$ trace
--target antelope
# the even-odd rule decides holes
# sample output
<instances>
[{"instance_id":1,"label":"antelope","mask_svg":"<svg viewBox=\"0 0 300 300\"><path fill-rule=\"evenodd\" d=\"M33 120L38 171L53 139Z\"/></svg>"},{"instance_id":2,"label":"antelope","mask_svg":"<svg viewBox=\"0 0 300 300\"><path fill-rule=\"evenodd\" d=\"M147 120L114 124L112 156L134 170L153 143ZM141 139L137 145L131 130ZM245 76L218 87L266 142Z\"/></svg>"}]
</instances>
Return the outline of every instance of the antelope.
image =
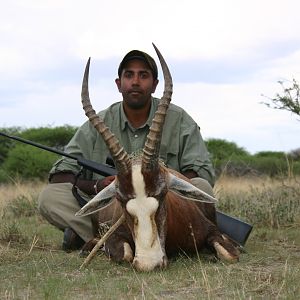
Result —
<instances>
[{"instance_id":1,"label":"antelope","mask_svg":"<svg viewBox=\"0 0 300 300\"><path fill-rule=\"evenodd\" d=\"M168 67L158 48L153 44L161 65L165 84L163 94L153 120L143 149L140 154L129 155L120 144L118 140L94 110L90 101L88 83L90 58L87 63L82 84L82 104L86 115L104 140L114 161L117 172L116 178L112 183L102 190L90 201L75 214L81 216L92 214L97 220L95 227L104 220L113 219L113 223L120 217L121 225L115 229L106 241L104 246L105 252L115 262L127 261L140 271L150 271L158 267L167 267L169 257L181 251L188 253L194 253L205 247L212 249L220 259L231 262L236 262L239 258L239 252L232 241L220 233L216 224L216 213L215 204L218 200L191 184L190 180L179 173L166 167L159 159L159 152L164 122L171 99L173 89L172 78ZM85 244L84 249L91 249L95 244L95 239Z\"/></svg>"}]
</instances>

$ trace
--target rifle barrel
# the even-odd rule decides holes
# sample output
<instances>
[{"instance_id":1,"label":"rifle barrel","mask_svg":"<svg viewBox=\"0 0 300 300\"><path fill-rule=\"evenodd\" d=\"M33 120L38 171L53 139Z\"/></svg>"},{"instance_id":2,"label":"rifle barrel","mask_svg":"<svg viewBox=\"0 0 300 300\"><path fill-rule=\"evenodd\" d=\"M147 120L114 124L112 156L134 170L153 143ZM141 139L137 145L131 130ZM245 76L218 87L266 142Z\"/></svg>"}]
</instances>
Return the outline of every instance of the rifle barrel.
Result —
<instances>
[{"instance_id":1,"label":"rifle barrel","mask_svg":"<svg viewBox=\"0 0 300 300\"><path fill-rule=\"evenodd\" d=\"M70 154L64 152L60 150L36 143L32 141L24 139L20 137L9 135L5 133L1 132L0 131L0 135L14 140L19 141L23 143L31 145L39 148L42 149L58 154L64 156L69 157L69 158L77 160L77 157Z\"/></svg>"},{"instance_id":2,"label":"rifle barrel","mask_svg":"<svg viewBox=\"0 0 300 300\"><path fill-rule=\"evenodd\" d=\"M19 137L10 135L2 132L0 132L0 136L2 136L36 147L50 152L76 160L79 165L84 167L88 169L93 172L97 173L103 176L116 175L117 173L116 169L110 166L104 164L100 164L83 158L81 157L66 153L60 150L47 146Z\"/></svg>"},{"instance_id":3,"label":"rifle barrel","mask_svg":"<svg viewBox=\"0 0 300 300\"><path fill-rule=\"evenodd\" d=\"M24 139L16 136L12 136L2 132L0 132L0 136L3 136L17 141L37 147L41 149L45 150L73 159L77 161L78 165L82 166L91 171L103 176L116 175L117 173L116 169L110 165L100 164L93 161L89 160L69 154L59 150ZM245 244L253 226L247 223L218 211L217 212L217 221L220 231L227 234L242 246Z\"/></svg>"}]
</instances>

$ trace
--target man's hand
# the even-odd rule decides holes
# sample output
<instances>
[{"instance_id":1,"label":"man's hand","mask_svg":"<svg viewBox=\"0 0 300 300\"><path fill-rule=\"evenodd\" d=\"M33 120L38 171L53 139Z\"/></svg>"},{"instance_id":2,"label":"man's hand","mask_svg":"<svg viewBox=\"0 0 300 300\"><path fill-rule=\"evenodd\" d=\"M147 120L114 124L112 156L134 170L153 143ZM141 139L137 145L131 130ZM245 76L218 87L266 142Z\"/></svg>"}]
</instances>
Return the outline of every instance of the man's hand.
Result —
<instances>
[{"instance_id":1,"label":"man's hand","mask_svg":"<svg viewBox=\"0 0 300 300\"><path fill-rule=\"evenodd\" d=\"M115 176L108 176L101 180L97 180L94 186L96 194L97 193L99 192L107 186L112 182L115 180Z\"/></svg>"},{"instance_id":2,"label":"man's hand","mask_svg":"<svg viewBox=\"0 0 300 300\"><path fill-rule=\"evenodd\" d=\"M188 170L182 173L182 174L188 178L190 179L196 177L198 177L197 173L195 171L191 170Z\"/></svg>"},{"instance_id":3,"label":"man's hand","mask_svg":"<svg viewBox=\"0 0 300 300\"><path fill-rule=\"evenodd\" d=\"M101 191L104 188L110 184L115 178L115 176L108 176L103 179L95 180L86 180L78 178L76 182L76 186L82 191L89 195L94 195ZM65 172L61 172L52 175L50 181L51 184L56 183L61 183L68 182L72 184L74 184L76 179L75 175L71 173Z\"/></svg>"}]
</instances>

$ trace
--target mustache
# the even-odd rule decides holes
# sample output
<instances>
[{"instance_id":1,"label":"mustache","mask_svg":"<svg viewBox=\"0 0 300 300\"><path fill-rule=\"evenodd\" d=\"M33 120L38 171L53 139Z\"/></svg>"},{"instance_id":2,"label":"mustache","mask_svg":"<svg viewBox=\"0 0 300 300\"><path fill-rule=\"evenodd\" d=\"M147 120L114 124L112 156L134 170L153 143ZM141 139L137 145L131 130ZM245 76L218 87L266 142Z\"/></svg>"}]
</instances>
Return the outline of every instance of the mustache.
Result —
<instances>
[{"instance_id":1,"label":"mustache","mask_svg":"<svg viewBox=\"0 0 300 300\"><path fill-rule=\"evenodd\" d=\"M144 92L142 90L137 88L132 88L134 89L130 89L129 88L128 93L136 92L141 93Z\"/></svg>"}]
</instances>

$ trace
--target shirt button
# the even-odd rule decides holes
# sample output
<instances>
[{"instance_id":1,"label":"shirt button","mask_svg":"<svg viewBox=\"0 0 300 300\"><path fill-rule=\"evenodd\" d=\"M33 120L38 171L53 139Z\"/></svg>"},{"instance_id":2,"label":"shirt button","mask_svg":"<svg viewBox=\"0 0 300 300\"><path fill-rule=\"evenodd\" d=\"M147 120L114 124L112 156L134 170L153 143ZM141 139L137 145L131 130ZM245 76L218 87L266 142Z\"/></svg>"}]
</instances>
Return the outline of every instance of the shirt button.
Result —
<instances>
[{"instance_id":1,"label":"shirt button","mask_svg":"<svg viewBox=\"0 0 300 300\"><path fill-rule=\"evenodd\" d=\"M136 138L139 136L136 134L133 136Z\"/></svg>"}]
</instances>

